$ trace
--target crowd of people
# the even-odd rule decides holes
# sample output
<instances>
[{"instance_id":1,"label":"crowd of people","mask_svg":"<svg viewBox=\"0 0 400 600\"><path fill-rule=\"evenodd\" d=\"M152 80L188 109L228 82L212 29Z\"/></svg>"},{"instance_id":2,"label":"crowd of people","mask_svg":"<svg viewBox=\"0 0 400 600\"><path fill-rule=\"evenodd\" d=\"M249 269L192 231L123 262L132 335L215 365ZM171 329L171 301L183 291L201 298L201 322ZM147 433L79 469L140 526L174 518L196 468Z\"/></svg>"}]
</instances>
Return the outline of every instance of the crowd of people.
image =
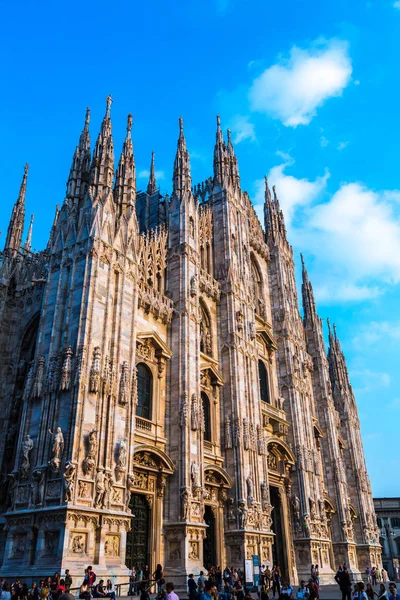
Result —
<instances>
[{"instance_id":1,"label":"crowd of people","mask_svg":"<svg viewBox=\"0 0 400 600\"><path fill-rule=\"evenodd\" d=\"M11 584L3 578L0 579L0 600L77 600L90 600L94 598L110 598L116 600L116 590L111 579L97 581L97 576L90 565L85 571L80 587L72 588L73 581L68 569L63 578L57 573L29 586L18 578ZM187 582L188 600L253 600L255 595L253 586L247 589L243 571L239 569L226 567L223 571L220 567L213 567L205 574L202 570L197 578L191 573ZM259 572L259 585L257 593L259 600L302 600L319 600L320 577L318 565L311 565L310 577L307 582L302 580L296 590L289 582L282 581L279 565L261 565ZM400 600L395 582L389 582L387 591L388 574L385 570L374 567L367 569L367 584L361 581L353 584L347 567L344 563L338 569L335 579L339 586L343 600L376 600ZM174 583L165 581L162 565L158 564L153 574L147 565L143 569L135 566L130 570L128 596L139 596L139 600L151 600L150 593L156 593L156 600L180 600L174 590ZM379 585L379 590L373 589Z\"/></svg>"}]
</instances>

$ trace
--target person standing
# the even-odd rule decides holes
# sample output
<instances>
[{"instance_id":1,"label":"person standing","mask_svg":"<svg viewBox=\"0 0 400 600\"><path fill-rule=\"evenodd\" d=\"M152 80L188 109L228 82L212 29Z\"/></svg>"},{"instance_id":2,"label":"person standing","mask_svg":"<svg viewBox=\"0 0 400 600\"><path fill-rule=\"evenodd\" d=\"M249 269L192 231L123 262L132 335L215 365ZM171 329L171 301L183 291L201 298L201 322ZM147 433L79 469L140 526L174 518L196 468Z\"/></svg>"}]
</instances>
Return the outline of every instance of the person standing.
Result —
<instances>
[{"instance_id":1,"label":"person standing","mask_svg":"<svg viewBox=\"0 0 400 600\"><path fill-rule=\"evenodd\" d=\"M173 582L168 582L166 585L167 596L167 600L179 600L179 599L178 595L174 592L174 586Z\"/></svg>"},{"instance_id":2,"label":"person standing","mask_svg":"<svg viewBox=\"0 0 400 600\"><path fill-rule=\"evenodd\" d=\"M400 596L397 592L397 587L395 583L394 582L390 582L389 585L389 600L400 600Z\"/></svg>"},{"instance_id":3,"label":"person standing","mask_svg":"<svg viewBox=\"0 0 400 600\"><path fill-rule=\"evenodd\" d=\"M200 572L197 583L198 588L198 592L200 596L203 594L205 587L206 579L203 571L200 571Z\"/></svg>"},{"instance_id":4,"label":"person standing","mask_svg":"<svg viewBox=\"0 0 400 600\"><path fill-rule=\"evenodd\" d=\"M194 600L196 599L197 589L197 585L194 579L194 575L193 574L189 574L188 583L188 590L189 600Z\"/></svg>"},{"instance_id":5,"label":"person standing","mask_svg":"<svg viewBox=\"0 0 400 600\"><path fill-rule=\"evenodd\" d=\"M272 587L273 595L274 599L276 590L278 594L278 598L280 596L281 588L281 583L280 570L278 565L274 565L272 573Z\"/></svg>"},{"instance_id":6,"label":"person standing","mask_svg":"<svg viewBox=\"0 0 400 600\"><path fill-rule=\"evenodd\" d=\"M351 595L352 589L350 577L347 568L342 568L342 570L336 574L335 579L339 586L342 594L342 600L351 600Z\"/></svg>"},{"instance_id":7,"label":"person standing","mask_svg":"<svg viewBox=\"0 0 400 600\"><path fill-rule=\"evenodd\" d=\"M69 569L66 569L65 574L64 580L65 582L65 587L67 593L68 591L68 594L73 582Z\"/></svg>"}]
</instances>

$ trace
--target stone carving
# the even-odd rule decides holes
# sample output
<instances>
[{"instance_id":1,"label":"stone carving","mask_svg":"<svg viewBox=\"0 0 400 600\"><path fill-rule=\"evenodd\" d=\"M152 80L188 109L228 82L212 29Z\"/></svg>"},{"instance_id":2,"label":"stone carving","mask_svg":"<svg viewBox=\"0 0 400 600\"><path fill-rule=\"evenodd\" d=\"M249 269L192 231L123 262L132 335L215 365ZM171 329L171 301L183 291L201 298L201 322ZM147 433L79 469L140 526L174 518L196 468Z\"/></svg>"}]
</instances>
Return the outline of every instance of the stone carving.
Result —
<instances>
[{"instance_id":1,"label":"stone carving","mask_svg":"<svg viewBox=\"0 0 400 600\"><path fill-rule=\"evenodd\" d=\"M33 392L32 394L33 398L40 398L42 394L44 382L45 366L45 357L41 356L39 359L33 386Z\"/></svg>"},{"instance_id":2,"label":"stone carving","mask_svg":"<svg viewBox=\"0 0 400 600\"><path fill-rule=\"evenodd\" d=\"M17 559L23 558L25 553L26 545L26 536L22 534L18 535L18 534L14 536L12 543L10 554L10 558Z\"/></svg>"},{"instance_id":3,"label":"stone carving","mask_svg":"<svg viewBox=\"0 0 400 600\"><path fill-rule=\"evenodd\" d=\"M200 423L199 422L199 410L197 394L193 393L192 395L191 402L191 429L196 432L199 428Z\"/></svg>"},{"instance_id":4,"label":"stone carving","mask_svg":"<svg viewBox=\"0 0 400 600\"><path fill-rule=\"evenodd\" d=\"M254 486L252 477L249 475L246 480L247 494L247 502L250 507L254 504Z\"/></svg>"},{"instance_id":5,"label":"stone carving","mask_svg":"<svg viewBox=\"0 0 400 600\"><path fill-rule=\"evenodd\" d=\"M323 498L319 498L318 502L319 508L320 519L324 520L326 519L325 502Z\"/></svg>"},{"instance_id":6,"label":"stone carving","mask_svg":"<svg viewBox=\"0 0 400 600\"><path fill-rule=\"evenodd\" d=\"M53 438L52 443L51 454L52 452L52 457L49 463L50 468L54 471L58 471L60 464L64 448L64 440L61 428L57 426L57 429L55 433L52 432L50 428L48 431Z\"/></svg>"},{"instance_id":7,"label":"stone carving","mask_svg":"<svg viewBox=\"0 0 400 600\"><path fill-rule=\"evenodd\" d=\"M45 534L44 542L45 548L45 554L48 555L53 555L56 551L56 547L58 539L58 532L52 531L46 531Z\"/></svg>"},{"instance_id":8,"label":"stone carving","mask_svg":"<svg viewBox=\"0 0 400 600\"><path fill-rule=\"evenodd\" d=\"M65 496L64 498L65 502L73 502L73 494L75 485L76 466L71 462L67 462L63 476L65 481Z\"/></svg>"},{"instance_id":9,"label":"stone carving","mask_svg":"<svg viewBox=\"0 0 400 600\"><path fill-rule=\"evenodd\" d=\"M247 417L243 418L243 445L245 450L249 450L250 448L250 435L249 420Z\"/></svg>"},{"instance_id":10,"label":"stone carving","mask_svg":"<svg viewBox=\"0 0 400 600\"><path fill-rule=\"evenodd\" d=\"M114 557L118 557L119 555L119 537L117 536L107 536L105 542L104 548L104 552L107 556Z\"/></svg>"},{"instance_id":11,"label":"stone carving","mask_svg":"<svg viewBox=\"0 0 400 600\"><path fill-rule=\"evenodd\" d=\"M131 386L131 391L132 403L135 408L137 406L138 398L138 390L137 371L137 367L135 366L132 371Z\"/></svg>"},{"instance_id":12,"label":"stone carving","mask_svg":"<svg viewBox=\"0 0 400 600\"><path fill-rule=\"evenodd\" d=\"M300 500L297 495L295 495L291 498L291 502L293 513L294 518L297 522L300 518Z\"/></svg>"},{"instance_id":13,"label":"stone carving","mask_svg":"<svg viewBox=\"0 0 400 600\"><path fill-rule=\"evenodd\" d=\"M86 357L86 347L82 345L78 349L77 354L77 358L75 362L75 370L74 385L77 386L81 380L85 365Z\"/></svg>"},{"instance_id":14,"label":"stone carving","mask_svg":"<svg viewBox=\"0 0 400 600\"><path fill-rule=\"evenodd\" d=\"M102 506L104 508L109 508L113 483L112 475L110 471L106 471L104 479L104 493L103 497Z\"/></svg>"},{"instance_id":15,"label":"stone carving","mask_svg":"<svg viewBox=\"0 0 400 600\"><path fill-rule=\"evenodd\" d=\"M10 507L7 511L12 511L14 508L15 503L16 499L16 494L18 486L18 482L15 473L11 473L7 475L8 482L8 493L10 500Z\"/></svg>"},{"instance_id":16,"label":"stone carving","mask_svg":"<svg viewBox=\"0 0 400 600\"><path fill-rule=\"evenodd\" d=\"M239 525L241 529L245 529L247 525L248 519L248 513L247 502L244 500L240 500L238 504Z\"/></svg>"},{"instance_id":17,"label":"stone carving","mask_svg":"<svg viewBox=\"0 0 400 600\"><path fill-rule=\"evenodd\" d=\"M117 504L122 504L122 494L123 490L120 488L115 488L115 486L112 490L111 501L112 503Z\"/></svg>"},{"instance_id":18,"label":"stone carving","mask_svg":"<svg viewBox=\"0 0 400 600\"><path fill-rule=\"evenodd\" d=\"M275 455L274 454L270 452L268 455L267 460L268 468L272 470L277 471L278 467L277 463L277 459Z\"/></svg>"},{"instance_id":19,"label":"stone carving","mask_svg":"<svg viewBox=\"0 0 400 600\"><path fill-rule=\"evenodd\" d=\"M189 490L186 488L182 488L181 491L181 496L182 516L182 520L186 521L189 519L190 513Z\"/></svg>"},{"instance_id":20,"label":"stone carving","mask_svg":"<svg viewBox=\"0 0 400 600\"><path fill-rule=\"evenodd\" d=\"M44 501L45 472L45 471L40 469L33 471L32 476L33 480L32 484L31 503L34 508L42 506Z\"/></svg>"},{"instance_id":21,"label":"stone carving","mask_svg":"<svg viewBox=\"0 0 400 600\"><path fill-rule=\"evenodd\" d=\"M118 448L118 457L115 471L116 475L117 481L120 481L122 474L126 470L127 456L127 441L125 437L119 441Z\"/></svg>"},{"instance_id":22,"label":"stone carving","mask_svg":"<svg viewBox=\"0 0 400 600\"><path fill-rule=\"evenodd\" d=\"M166 476L161 473L163 472L159 471L157 478L157 496L161 498L162 496L163 498L166 487Z\"/></svg>"},{"instance_id":23,"label":"stone carving","mask_svg":"<svg viewBox=\"0 0 400 600\"><path fill-rule=\"evenodd\" d=\"M92 475L95 464L95 459L97 451L98 443L98 433L96 429L93 429L88 435L88 442L89 448L88 453L82 464L82 468L85 475Z\"/></svg>"},{"instance_id":24,"label":"stone carving","mask_svg":"<svg viewBox=\"0 0 400 600\"><path fill-rule=\"evenodd\" d=\"M311 519L315 519L316 515L316 504L314 499L310 497L309 500L309 507L310 515Z\"/></svg>"},{"instance_id":25,"label":"stone carving","mask_svg":"<svg viewBox=\"0 0 400 600\"><path fill-rule=\"evenodd\" d=\"M194 542L193 541L189 542L189 551L188 558L192 560L196 560L200 557L199 556L198 542Z\"/></svg>"},{"instance_id":26,"label":"stone carving","mask_svg":"<svg viewBox=\"0 0 400 600\"><path fill-rule=\"evenodd\" d=\"M232 440L231 421L229 416L228 414L225 418L224 430L225 434L225 449L231 449L232 447Z\"/></svg>"},{"instance_id":27,"label":"stone carving","mask_svg":"<svg viewBox=\"0 0 400 600\"><path fill-rule=\"evenodd\" d=\"M60 391L64 391L69 390L71 382L72 366L72 360L73 352L71 347L68 347L66 351L65 350L65 355L61 371Z\"/></svg>"},{"instance_id":28,"label":"stone carving","mask_svg":"<svg viewBox=\"0 0 400 600\"><path fill-rule=\"evenodd\" d=\"M129 366L127 360L122 363L119 390L119 397L118 395L119 404L125 405L129 402L130 398L129 370Z\"/></svg>"},{"instance_id":29,"label":"stone carving","mask_svg":"<svg viewBox=\"0 0 400 600\"><path fill-rule=\"evenodd\" d=\"M197 292L197 279L198 279L196 274L195 274L191 277L190 282L190 294L192 297L196 296Z\"/></svg>"},{"instance_id":30,"label":"stone carving","mask_svg":"<svg viewBox=\"0 0 400 600\"><path fill-rule=\"evenodd\" d=\"M310 536L310 518L307 512L303 516L303 527L306 538Z\"/></svg>"},{"instance_id":31,"label":"stone carving","mask_svg":"<svg viewBox=\"0 0 400 600\"><path fill-rule=\"evenodd\" d=\"M101 365L100 366L101 357L101 352L100 347L96 346L93 351L92 365L91 365L89 381L89 391L92 393L96 393L100 391L100 371Z\"/></svg>"},{"instance_id":32,"label":"stone carving","mask_svg":"<svg viewBox=\"0 0 400 600\"><path fill-rule=\"evenodd\" d=\"M257 450L259 455L265 455L266 453L266 449L265 438L264 434L263 429L260 425L257 425Z\"/></svg>"},{"instance_id":33,"label":"stone carving","mask_svg":"<svg viewBox=\"0 0 400 600\"><path fill-rule=\"evenodd\" d=\"M28 433L25 439L22 443L21 447L22 457L20 469L20 473L21 479L27 479L29 473L30 467L30 462L29 455L34 447L34 443L32 439Z\"/></svg>"},{"instance_id":34,"label":"stone carving","mask_svg":"<svg viewBox=\"0 0 400 600\"><path fill-rule=\"evenodd\" d=\"M29 484L18 488L17 501L17 502L21 504L25 504L29 502L30 492Z\"/></svg>"},{"instance_id":35,"label":"stone carving","mask_svg":"<svg viewBox=\"0 0 400 600\"><path fill-rule=\"evenodd\" d=\"M88 482L81 480L80 479L78 486L78 497L84 499L90 498L90 491Z\"/></svg>"},{"instance_id":36,"label":"stone carving","mask_svg":"<svg viewBox=\"0 0 400 600\"><path fill-rule=\"evenodd\" d=\"M191 466L192 491L194 497L198 497L197 496L201 490L200 475L200 469L199 465L196 461L192 461Z\"/></svg>"},{"instance_id":37,"label":"stone carving","mask_svg":"<svg viewBox=\"0 0 400 600\"><path fill-rule=\"evenodd\" d=\"M86 552L86 535L84 534L77 534L72 536L71 547L71 549L72 553L77 554L85 554Z\"/></svg>"},{"instance_id":38,"label":"stone carving","mask_svg":"<svg viewBox=\"0 0 400 600\"><path fill-rule=\"evenodd\" d=\"M182 394L180 412L180 423L181 427L185 427L187 425L189 417L189 410L188 395L186 392Z\"/></svg>"},{"instance_id":39,"label":"stone carving","mask_svg":"<svg viewBox=\"0 0 400 600\"><path fill-rule=\"evenodd\" d=\"M95 495L94 504L95 508L102 507L104 499L105 485L105 475L103 470L98 470L96 475L95 482Z\"/></svg>"},{"instance_id":40,"label":"stone carving","mask_svg":"<svg viewBox=\"0 0 400 600\"><path fill-rule=\"evenodd\" d=\"M50 499L59 499L61 491L61 482L60 480L57 480L53 481L49 481L47 482L46 493L46 497Z\"/></svg>"},{"instance_id":41,"label":"stone carving","mask_svg":"<svg viewBox=\"0 0 400 600\"><path fill-rule=\"evenodd\" d=\"M235 447L239 447L241 443L242 435L242 430L241 421L238 417L236 420L234 436L234 441Z\"/></svg>"},{"instance_id":42,"label":"stone carving","mask_svg":"<svg viewBox=\"0 0 400 600\"><path fill-rule=\"evenodd\" d=\"M262 509L265 511L269 503L269 490L268 485L264 480L261 484L261 491Z\"/></svg>"},{"instance_id":43,"label":"stone carving","mask_svg":"<svg viewBox=\"0 0 400 600\"><path fill-rule=\"evenodd\" d=\"M33 387L34 377L34 362L32 361L30 368L28 372L24 388L23 397L23 401L25 402L29 400L30 399Z\"/></svg>"}]
</instances>

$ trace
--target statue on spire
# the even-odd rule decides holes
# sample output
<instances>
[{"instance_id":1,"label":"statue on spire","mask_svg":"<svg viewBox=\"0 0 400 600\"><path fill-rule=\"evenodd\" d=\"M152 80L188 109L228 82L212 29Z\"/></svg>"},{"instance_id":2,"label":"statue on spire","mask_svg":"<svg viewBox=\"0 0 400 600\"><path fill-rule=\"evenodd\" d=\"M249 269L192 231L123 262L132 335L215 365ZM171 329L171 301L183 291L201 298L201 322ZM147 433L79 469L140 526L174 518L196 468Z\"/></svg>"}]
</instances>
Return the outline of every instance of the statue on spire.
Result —
<instances>
[{"instance_id":1,"label":"statue on spire","mask_svg":"<svg viewBox=\"0 0 400 600\"><path fill-rule=\"evenodd\" d=\"M22 243L22 236L24 227L25 213L25 199L29 166L26 162L24 169L24 173L19 192L18 198L14 206L7 232L7 235L4 249L15 254L20 250Z\"/></svg>"}]
</instances>

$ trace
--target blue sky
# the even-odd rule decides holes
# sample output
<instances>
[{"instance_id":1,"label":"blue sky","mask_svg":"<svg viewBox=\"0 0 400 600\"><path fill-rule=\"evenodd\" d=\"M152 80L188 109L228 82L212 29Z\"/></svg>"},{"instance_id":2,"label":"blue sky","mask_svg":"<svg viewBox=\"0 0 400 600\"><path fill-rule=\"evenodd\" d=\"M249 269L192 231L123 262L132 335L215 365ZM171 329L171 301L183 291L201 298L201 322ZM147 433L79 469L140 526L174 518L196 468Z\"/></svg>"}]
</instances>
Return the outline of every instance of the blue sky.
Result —
<instances>
[{"instance_id":1,"label":"blue sky","mask_svg":"<svg viewBox=\"0 0 400 600\"><path fill-rule=\"evenodd\" d=\"M91 106L91 142L95 142L108 94L113 96L112 114L116 152L121 150L127 114L133 112L138 188L145 185L152 149L155 153L161 191L169 191L178 129L178 116L183 116L195 183L211 175L216 113L220 113L223 126L232 128L243 185L259 208L263 198L260 182L266 173L277 186L297 260L302 250L315 289L320 315L336 322L358 402L368 466L375 496L400 495L399 460L400 374L398 356L400 337L399 290L400 272L399 79L400 1L312 0L275 2L227 0L126 2L23 2L2 4L2 34L0 38L1 124L0 169L2 184L0 219L3 240L10 212L17 195L25 161L30 164L26 212L35 212L33 246L39 249L45 246L56 203L62 203L71 159L83 123L86 106Z\"/></svg>"}]
</instances>

